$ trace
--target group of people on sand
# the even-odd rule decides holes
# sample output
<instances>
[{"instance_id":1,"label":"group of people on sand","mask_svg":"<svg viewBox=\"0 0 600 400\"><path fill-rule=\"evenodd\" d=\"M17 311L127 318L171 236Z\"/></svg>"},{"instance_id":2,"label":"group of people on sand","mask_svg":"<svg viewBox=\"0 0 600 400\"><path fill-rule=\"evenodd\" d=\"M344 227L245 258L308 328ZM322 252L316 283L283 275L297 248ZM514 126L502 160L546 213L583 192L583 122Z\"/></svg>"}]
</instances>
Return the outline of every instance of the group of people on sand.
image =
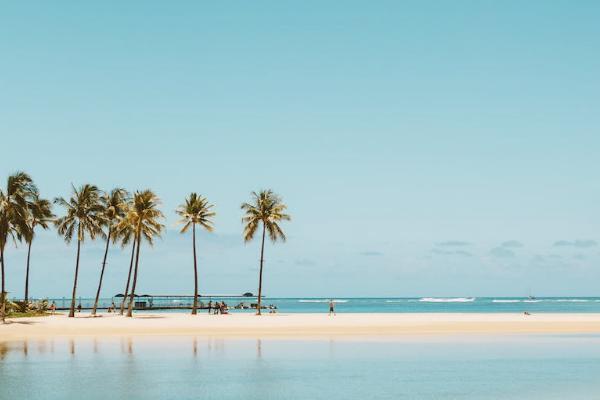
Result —
<instances>
[{"instance_id":1,"label":"group of people on sand","mask_svg":"<svg viewBox=\"0 0 600 400\"><path fill-rule=\"evenodd\" d=\"M208 303L207 311L208 309L208 314L212 314L216 315L221 314L229 314L229 310L228 305L224 302L219 302L217 301L213 303L211 299ZM330 298L329 305L329 316L336 316L335 307L335 302ZM113 301L111 305L107 309L107 313L112 313L116 311L116 306ZM49 307L50 312L54 315L56 310L56 305L54 301ZM270 305L268 308L270 313L275 313L277 308L276 306ZM81 302L77 306L77 311L81 313L82 307ZM527 312L524 314L529 315Z\"/></svg>"},{"instance_id":2,"label":"group of people on sand","mask_svg":"<svg viewBox=\"0 0 600 400\"><path fill-rule=\"evenodd\" d=\"M211 314L211 310L214 315L221 314L229 314L227 305L224 301L222 302L218 302L218 301L213 304L213 302L209 300L208 305L208 313Z\"/></svg>"}]
</instances>

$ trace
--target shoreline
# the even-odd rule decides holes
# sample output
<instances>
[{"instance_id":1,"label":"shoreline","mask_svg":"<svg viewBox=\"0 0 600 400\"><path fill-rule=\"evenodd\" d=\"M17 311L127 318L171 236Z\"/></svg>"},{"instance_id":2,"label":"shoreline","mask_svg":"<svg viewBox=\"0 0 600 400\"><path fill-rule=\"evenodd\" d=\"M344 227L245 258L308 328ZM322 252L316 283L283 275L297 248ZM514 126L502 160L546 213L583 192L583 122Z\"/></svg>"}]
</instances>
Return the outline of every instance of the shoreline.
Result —
<instances>
[{"instance_id":1,"label":"shoreline","mask_svg":"<svg viewBox=\"0 0 600 400\"><path fill-rule=\"evenodd\" d=\"M342 337L387 338L414 336L456 335L549 334L600 334L600 313L572 314L561 314L555 313L527 315L512 313L456 313L354 314L348 313L330 317L326 314L266 314L260 317L247 313L235 313L228 315L215 315L201 314L194 316L187 313L137 313L132 319L112 314L103 314L95 319L85 312L73 319L63 315L9 319L7 325L0 325L0 342L7 341L61 337L171 336L203 336L249 338L275 337L288 338L321 338Z\"/></svg>"}]
</instances>

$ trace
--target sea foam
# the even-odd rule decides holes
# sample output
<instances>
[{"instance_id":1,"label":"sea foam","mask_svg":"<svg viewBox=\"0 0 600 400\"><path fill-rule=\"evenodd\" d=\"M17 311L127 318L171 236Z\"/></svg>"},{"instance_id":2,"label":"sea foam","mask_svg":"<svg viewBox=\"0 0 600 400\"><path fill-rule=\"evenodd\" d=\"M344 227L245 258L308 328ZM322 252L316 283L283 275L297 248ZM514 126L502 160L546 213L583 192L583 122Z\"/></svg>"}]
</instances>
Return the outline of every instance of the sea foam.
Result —
<instances>
[{"instance_id":1,"label":"sea foam","mask_svg":"<svg viewBox=\"0 0 600 400\"><path fill-rule=\"evenodd\" d=\"M464 297L460 298L438 298L424 297L426 298L422 298L418 301L422 302L443 303L447 303L460 302L458 303L472 302L476 299L472 297L466 298Z\"/></svg>"}]
</instances>

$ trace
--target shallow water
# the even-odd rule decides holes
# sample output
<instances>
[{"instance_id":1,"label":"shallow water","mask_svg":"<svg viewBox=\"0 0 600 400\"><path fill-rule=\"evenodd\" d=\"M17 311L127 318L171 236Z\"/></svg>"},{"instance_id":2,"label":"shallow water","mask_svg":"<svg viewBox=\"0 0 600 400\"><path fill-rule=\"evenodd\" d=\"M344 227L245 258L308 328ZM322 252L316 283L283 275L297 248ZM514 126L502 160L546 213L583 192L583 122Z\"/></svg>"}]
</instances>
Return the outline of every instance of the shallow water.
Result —
<instances>
[{"instance_id":1,"label":"shallow water","mask_svg":"<svg viewBox=\"0 0 600 400\"><path fill-rule=\"evenodd\" d=\"M250 340L183 337L96 339L88 338L0 343L0 399L173 399L479 399L600 399L600 336L515 336L493 337L452 337L406 338L395 341L316 340Z\"/></svg>"}]
</instances>

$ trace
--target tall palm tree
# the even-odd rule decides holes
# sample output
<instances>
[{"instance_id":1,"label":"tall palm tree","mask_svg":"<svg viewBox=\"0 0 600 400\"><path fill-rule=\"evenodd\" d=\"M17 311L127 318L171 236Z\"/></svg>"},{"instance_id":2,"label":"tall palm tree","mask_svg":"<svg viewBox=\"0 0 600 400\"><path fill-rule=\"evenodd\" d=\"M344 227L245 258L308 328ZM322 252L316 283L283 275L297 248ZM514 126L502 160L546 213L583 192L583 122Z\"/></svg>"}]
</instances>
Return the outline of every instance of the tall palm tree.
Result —
<instances>
[{"instance_id":1,"label":"tall palm tree","mask_svg":"<svg viewBox=\"0 0 600 400\"><path fill-rule=\"evenodd\" d=\"M101 291L103 279L109 247L111 240L115 241L115 237L113 235L117 222L123 217L126 205L126 198L128 194L126 190L121 188L115 188L110 192L103 195L100 200L102 208L103 223L105 224L107 232L107 236L100 277L97 291L91 315L95 317Z\"/></svg>"},{"instance_id":2,"label":"tall palm tree","mask_svg":"<svg viewBox=\"0 0 600 400\"><path fill-rule=\"evenodd\" d=\"M207 231L212 232L214 228L212 219L216 214L210 210L214 206L208 203L207 199L195 193L191 193L184 204L180 205L176 211L181 218L180 223L184 224L181 233L187 232L191 225L192 228L193 248L194 272L194 300L192 310L192 315L197 315L198 297L198 274L197 267L196 244L196 225L199 225Z\"/></svg>"},{"instance_id":3,"label":"tall palm tree","mask_svg":"<svg viewBox=\"0 0 600 400\"><path fill-rule=\"evenodd\" d=\"M135 236L137 245L136 252L135 266L128 310L127 317L132 317L134 301L138 272L140 250L143 238L151 245L153 245L154 237L159 237L164 227L158 220L165 218L163 214L158 208L160 201L156 195L149 189L144 191L135 193L130 216L135 224Z\"/></svg>"},{"instance_id":4,"label":"tall palm tree","mask_svg":"<svg viewBox=\"0 0 600 400\"><path fill-rule=\"evenodd\" d=\"M116 230L116 234L121 243L122 248L125 248L131 241L132 246L128 276L125 289L120 306L120 315L124 314L125 303L128 297L132 274L136 247L136 239L135 235L136 225L135 214L133 210L133 204L131 199L129 199L126 205L126 212L117 225Z\"/></svg>"},{"instance_id":5,"label":"tall palm tree","mask_svg":"<svg viewBox=\"0 0 600 400\"><path fill-rule=\"evenodd\" d=\"M6 306L6 300L7 294L5 280L5 269L6 261L4 256L6 244L10 238L15 241L20 241L27 231L28 205L33 195L37 193L37 189L30 176L23 172L17 172L8 177L5 190L0 189L0 265L1 277L0 306L0 321L5 322Z\"/></svg>"},{"instance_id":6,"label":"tall palm tree","mask_svg":"<svg viewBox=\"0 0 600 400\"><path fill-rule=\"evenodd\" d=\"M63 236L66 243L70 243L75 234L77 241L77 250L75 272L69 317L74 317L81 245L84 241L87 233L90 239L94 240L96 236L105 237L102 227L104 223L103 207L100 200L101 192L95 185L86 184L78 188L72 187L73 193L68 201L61 197L55 199L55 203L65 208L66 212L65 216L58 218L55 222L59 235Z\"/></svg>"},{"instance_id":7,"label":"tall palm tree","mask_svg":"<svg viewBox=\"0 0 600 400\"><path fill-rule=\"evenodd\" d=\"M28 246L26 266L25 291L24 302L28 305L29 294L30 259L32 243L35 236L35 230L38 226L45 230L49 229L50 225L53 221L55 216L52 211L52 204L49 200L40 198L37 192L28 206L29 210L27 222L28 228L24 236Z\"/></svg>"},{"instance_id":8,"label":"tall palm tree","mask_svg":"<svg viewBox=\"0 0 600 400\"><path fill-rule=\"evenodd\" d=\"M265 235L267 231L270 239L274 243L278 240L285 241L286 237L279 224L282 221L290 221L291 217L285 213L287 207L282 201L282 199L271 190L263 190L258 193L252 192L252 203L242 203L241 208L245 213L242 221L245 225L243 235L246 243L252 240L261 223L262 225L262 236L260 260L257 315L261 315L262 279L263 271Z\"/></svg>"}]
</instances>

